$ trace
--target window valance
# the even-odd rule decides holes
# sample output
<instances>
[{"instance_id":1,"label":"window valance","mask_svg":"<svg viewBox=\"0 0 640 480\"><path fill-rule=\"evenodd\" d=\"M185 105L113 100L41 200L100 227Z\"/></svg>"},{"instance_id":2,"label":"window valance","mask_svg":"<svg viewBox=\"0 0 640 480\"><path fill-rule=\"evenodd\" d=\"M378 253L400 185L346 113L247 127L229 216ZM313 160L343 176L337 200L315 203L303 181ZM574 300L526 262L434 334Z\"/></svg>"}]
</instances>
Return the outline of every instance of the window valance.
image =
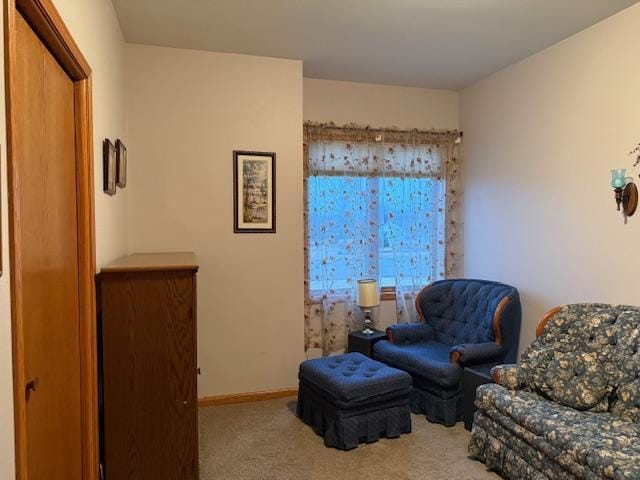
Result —
<instances>
[{"instance_id":1,"label":"window valance","mask_svg":"<svg viewBox=\"0 0 640 480\"><path fill-rule=\"evenodd\" d=\"M387 144L412 145L451 146L460 136L459 130L420 130L416 129L402 130L393 127L387 128L372 128L351 123L343 126L338 126L333 123L323 123L306 121L304 125L304 144L317 141L332 141L350 143L378 143Z\"/></svg>"},{"instance_id":2,"label":"window valance","mask_svg":"<svg viewBox=\"0 0 640 480\"><path fill-rule=\"evenodd\" d=\"M384 143L355 143L340 141L313 141L308 144L307 169L307 175L389 176L418 177L441 177L443 173L444 147L429 145L408 145Z\"/></svg>"}]
</instances>

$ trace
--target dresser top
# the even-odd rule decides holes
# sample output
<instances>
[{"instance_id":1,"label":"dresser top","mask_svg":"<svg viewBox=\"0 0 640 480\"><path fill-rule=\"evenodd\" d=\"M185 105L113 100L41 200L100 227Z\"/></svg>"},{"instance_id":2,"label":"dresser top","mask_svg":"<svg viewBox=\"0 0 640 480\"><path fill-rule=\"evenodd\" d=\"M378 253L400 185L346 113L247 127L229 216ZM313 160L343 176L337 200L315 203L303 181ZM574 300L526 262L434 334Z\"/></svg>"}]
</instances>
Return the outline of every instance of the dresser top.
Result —
<instances>
[{"instance_id":1,"label":"dresser top","mask_svg":"<svg viewBox=\"0 0 640 480\"><path fill-rule=\"evenodd\" d=\"M198 266L195 254L191 252L165 252L161 253L137 253L120 258L110 264L106 265L101 268L101 273L122 272L134 272L176 270L197 270Z\"/></svg>"}]
</instances>

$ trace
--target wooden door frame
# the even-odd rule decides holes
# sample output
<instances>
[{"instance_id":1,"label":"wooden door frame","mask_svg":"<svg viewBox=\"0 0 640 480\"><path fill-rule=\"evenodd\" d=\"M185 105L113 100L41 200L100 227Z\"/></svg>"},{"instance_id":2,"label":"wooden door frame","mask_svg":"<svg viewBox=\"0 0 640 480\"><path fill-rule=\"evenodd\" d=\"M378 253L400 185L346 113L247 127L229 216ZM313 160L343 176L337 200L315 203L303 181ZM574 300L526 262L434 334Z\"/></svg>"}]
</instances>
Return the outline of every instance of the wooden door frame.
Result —
<instances>
[{"instance_id":1,"label":"wooden door frame","mask_svg":"<svg viewBox=\"0 0 640 480\"><path fill-rule=\"evenodd\" d=\"M91 69L54 6L51 0L5 0L5 69L8 164L9 251L10 267L13 358L16 476L17 480L27 480L27 457L24 340L22 309L23 296L20 257L21 242L19 229L20 221L19 197L20 183L15 165L21 155L15 142L16 120L13 114L16 98L16 86L19 79L15 78L17 56L16 27L16 15L21 14L74 83L76 179L78 233L80 365L81 383L82 471L84 480L96 480L98 476L98 418L96 329L95 310L95 242L93 158L92 93Z\"/></svg>"}]
</instances>

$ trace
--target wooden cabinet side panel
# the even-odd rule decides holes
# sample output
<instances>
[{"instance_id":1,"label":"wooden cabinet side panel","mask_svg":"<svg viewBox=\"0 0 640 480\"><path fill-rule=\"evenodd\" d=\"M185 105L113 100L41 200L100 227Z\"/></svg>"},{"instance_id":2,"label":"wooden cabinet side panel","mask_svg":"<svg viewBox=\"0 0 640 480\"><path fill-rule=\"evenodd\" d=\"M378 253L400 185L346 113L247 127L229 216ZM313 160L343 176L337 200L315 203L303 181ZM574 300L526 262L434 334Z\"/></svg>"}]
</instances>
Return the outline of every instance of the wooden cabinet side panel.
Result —
<instances>
[{"instance_id":1,"label":"wooden cabinet side panel","mask_svg":"<svg viewBox=\"0 0 640 480\"><path fill-rule=\"evenodd\" d=\"M197 327L198 323L197 316L198 307L197 296L197 274L194 274L192 278L193 284L192 288L193 304L192 310L193 336L193 358L195 369L194 377L193 406L193 420L195 423L195 428L193 433L194 451L195 458L193 459L194 467L194 478L199 480L199 434L198 411L198 377L199 373L198 360L198 331Z\"/></svg>"},{"instance_id":2,"label":"wooden cabinet side panel","mask_svg":"<svg viewBox=\"0 0 640 480\"><path fill-rule=\"evenodd\" d=\"M171 466L171 480L197 479L198 448L197 443L197 384L196 345L193 288L193 274L189 272L176 272L166 276L164 296L167 300L166 314L168 331L167 342L167 353L169 372L167 387L171 401L167 417L169 421L169 452L172 457Z\"/></svg>"},{"instance_id":3,"label":"wooden cabinet side panel","mask_svg":"<svg viewBox=\"0 0 640 480\"><path fill-rule=\"evenodd\" d=\"M103 275L101 279L103 356L104 435L105 465L106 479L121 479L135 478L138 465L138 459L135 452L135 442L136 418L135 403L131 400L134 394L135 372L135 359L132 354L135 350L134 338L135 310L129 284L125 277Z\"/></svg>"},{"instance_id":4,"label":"wooden cabinet side panel","mask_svg":"<svg viewBox=\"0 0 640 480\"><path fill-rule=\"evenodd\" d=\"M196 391L195 339L192 315L193 284L191 272L148 272L142 273L110 273L102 276L105 427L105 457L107 480L133 479L142 480L162 478L169 480L197 479L197 435L194 442L192 432L197 429L195 413L190 411Z\"/></svg>"}]
</instances>

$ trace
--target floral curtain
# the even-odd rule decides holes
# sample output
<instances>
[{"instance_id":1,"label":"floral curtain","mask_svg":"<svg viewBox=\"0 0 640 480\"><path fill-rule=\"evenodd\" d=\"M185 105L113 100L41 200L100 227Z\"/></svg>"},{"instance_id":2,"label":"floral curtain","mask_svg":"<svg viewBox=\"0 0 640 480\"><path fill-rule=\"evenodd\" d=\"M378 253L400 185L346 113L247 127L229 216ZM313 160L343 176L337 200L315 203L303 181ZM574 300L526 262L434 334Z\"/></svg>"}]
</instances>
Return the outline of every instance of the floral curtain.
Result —
<instances>
[{"instance_id":1,"label":"floral curtain","mask_svg":"<svg viewBox=\"0 0 640 480\"><path fill-rule=\"evenodd\" d=\"M345 350L348 331L361 328L361 316L356 304L357 279L376 278L381 286L395 286L398 322L417 321L413 305L416 293L428 283L448 276L457 269L458 258L455 246L458 240L459 167L455 154L456 132L377 130L352 126L343 127L306 123L305 131L305 349L318 348L324 355Z\"/></svg>"}]
</instances>

